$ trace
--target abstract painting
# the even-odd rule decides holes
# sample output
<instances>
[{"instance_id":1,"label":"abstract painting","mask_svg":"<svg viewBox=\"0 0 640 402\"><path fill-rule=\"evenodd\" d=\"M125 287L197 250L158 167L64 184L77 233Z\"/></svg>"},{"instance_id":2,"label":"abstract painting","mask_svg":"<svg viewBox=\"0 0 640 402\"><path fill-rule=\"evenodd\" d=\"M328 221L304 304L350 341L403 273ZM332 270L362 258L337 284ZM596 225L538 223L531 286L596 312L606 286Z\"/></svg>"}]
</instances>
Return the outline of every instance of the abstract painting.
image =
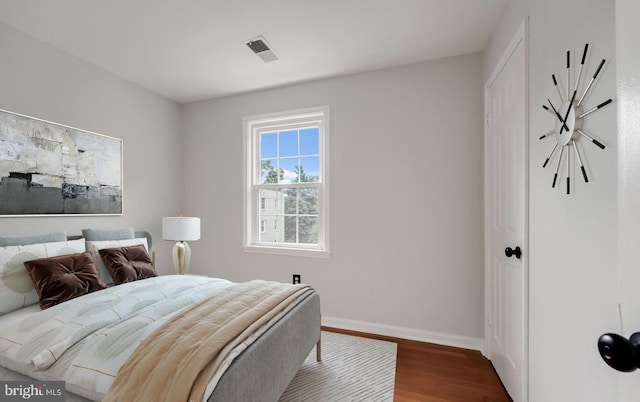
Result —
<instances>
[{"instance_id":1,"label":"abstract painting","mask_svg":"<svg viewBox=\"0 0 640 402\"><path fill-rule=\"evenodd\" d=\"M122 169L123 163L122 140L6 111L0 109L0 216L36 215L122 215Z\"/></svg>"}]
</instances>

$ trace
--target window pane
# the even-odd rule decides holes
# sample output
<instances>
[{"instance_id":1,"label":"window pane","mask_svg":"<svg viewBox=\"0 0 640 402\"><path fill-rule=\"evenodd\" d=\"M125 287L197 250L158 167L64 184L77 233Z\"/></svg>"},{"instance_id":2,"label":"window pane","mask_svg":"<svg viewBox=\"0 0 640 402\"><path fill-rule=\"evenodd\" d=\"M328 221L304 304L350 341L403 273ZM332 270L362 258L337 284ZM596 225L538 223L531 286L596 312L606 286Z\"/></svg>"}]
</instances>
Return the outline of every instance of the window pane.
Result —
<instances>
[{"instance_id":1,"label":"window pane","mask_svg":"<svg viewBox=\"0 0 640 402\"><path fill-rule=\"evenodd\" d=\"M298 190L294 189L285 189L281 191L283 191L284 197L284 214L290 215L294 215L298 213L297 205L298 201Z\"/></svg>"},{"instance_id":2,"label":"window pane","mask_svg":"<svg viewBox=\"0 0 640 402\"><path fill-rule=\"evenodd\" d=\"M300 173L300 182L317 182L319 175L319 159L316 155L312 157L301 157L300 162L302 171Z\"/></svg>"},{"instance_id":3,"label":"window pane","mask_svg":"<svg viewBox=\"0 0 640 402\"><path fill-rule=\"evenodd\" d=\"M280 178L280 183L298 183L298 170L297 166L299 165L299 160L296 156L295 158L286 158L280 159L280 167L282 170L282 175Z\"/></svg>"},{"instance_id":4,"label":"window pane","mask_svg":"<svg viewBox=\"0 0 640 402\"><path fill-rule=\"evenodd\" d=\"M298 191L298 209L300 215L318 215L318 188L299 188Z\"/></svg>"},{"instance_id":5,"label":"window pane","mask_svg":"<svg viewBox=\"0 0 640 402\"><path fill-rule=\"evenodd\" d=\"M316 244L318 239L317 217L299 217L299 243Z\"/></svg>"},{"instance_id":6,"label":"window pane","mask_svg":"<svg viewBox=\"0 0 640 402\"><path fill-rule=\"evenodd\" d=\"M298 133L297 129L292 131L286 131L280 132L279 141L279 146L280 150L279 157L293 156L297 156L299 151L298 150Z\"/></svg>"},{"instance_id":7,"label":"window pane","mask_svg":"<svg viewBox=\"0 0 640 402\"><path fill-rule=\"evenodd\" d=\"M315 155L319 154L319 129L320 128L316 127L300 130L300 155Z\"/></svg>"},{"instance_id":8,"label":"window pane","mask_svg":"<svg viewBox=\"0 0 640 402\"><path fill-rule=\"evenodd\" d=\"M261 208L260 215L281 215L284 213L285 197L284 190L260 189L259 196L264 207Z\"/></svg>"},{"instance_id":9,"label":"window pane","mask_svg":"<svg viewBox=\"0 0 640 402\"><path fill-rule=\"evenodd\" d=\"M274 131L274 133L265 133L260 135L261 155L259 156L263 159L268 158L273 158L277 157L277 135Z\"/></svg>"},{"instance_id":10,"label":"window pane","mask_svg":"<svg viewBox=\"0 0 640 402\"><path fill-rule=\"evenodd\" d=\"M293 216L285 216L284 219L285 228L284 233L284 242L289 243L297 243L297 217Z\"/></svg>"},{"instance_id":11,"label":"window pane","mask_svg":"<svg viewBox=\"0 0 640 402\"><path fill-rule=\"evenodd\" d=\"M267 159L265 160L261 160L261 184L270 183L278 183L278 176L282 177L282 171L280 171L280 175L278 175L278 171L277 167L278 161L277 159Z\"/></svg>"},{"instance_id":12,"label":"window pane","mask_svg":"<svg viewBox=\"0 0 640 402\"><path fill-rule=\"evenodd\" d=\"M284 242L284 219L283 215L284 211L285 197L284 190L260 189L259 194L261 202L264 206L259 213L259 218L261 223L259 235L259 241L264 242Z\"/></svg>"},{"instance_id":13,"label":"window pane","mask_svg":"<svg viewBox=\"0 0 640 402\"><path fill-rule=\"evenodd\" d=\"M261 218L261 224L259 236L259 242L284 242L284 217L280 215L263 215Z\"/></svg>"}]
</instances>

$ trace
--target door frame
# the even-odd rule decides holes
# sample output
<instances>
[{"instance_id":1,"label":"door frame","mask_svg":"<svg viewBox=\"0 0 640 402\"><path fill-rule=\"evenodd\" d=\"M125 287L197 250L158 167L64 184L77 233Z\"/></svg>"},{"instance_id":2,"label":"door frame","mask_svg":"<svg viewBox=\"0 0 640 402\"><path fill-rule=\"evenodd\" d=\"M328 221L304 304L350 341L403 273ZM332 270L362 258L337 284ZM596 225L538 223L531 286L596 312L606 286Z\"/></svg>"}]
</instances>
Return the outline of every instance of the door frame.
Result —
<instances>
[{"instance_id":1,"label":"door frame","mask_svg":"<svg viewBox=\"0 0 640 402\"><path fill-rule=\"evenodd\" d=\"M485 183L489 183L488 177L491 173L491 165L486 156L491 145L488 136L489 90L517 47L522 42L524 49L524 103L525 107L524 120L524 152L525 158L524 179L525 183L524 196L524 238L522 264L524 270L525 292L524 301L525 327L524 334L523 379L525 402L528 400L529 386L529 259L530 252L529 237L529 121L530 110L529 99L530 94L529 83L529 21L526 17L522 22L484 85L484 173ZM492 193L485 184L484 193L484 213L485 259L484 263L485 285L484 336L482 354L490 360L491 354L490 336L492 321L490 314L493 291L491 272L491 251L496 247L488 225L490 221L489 208L492 204Z\"/></svg>"}]
</instances>

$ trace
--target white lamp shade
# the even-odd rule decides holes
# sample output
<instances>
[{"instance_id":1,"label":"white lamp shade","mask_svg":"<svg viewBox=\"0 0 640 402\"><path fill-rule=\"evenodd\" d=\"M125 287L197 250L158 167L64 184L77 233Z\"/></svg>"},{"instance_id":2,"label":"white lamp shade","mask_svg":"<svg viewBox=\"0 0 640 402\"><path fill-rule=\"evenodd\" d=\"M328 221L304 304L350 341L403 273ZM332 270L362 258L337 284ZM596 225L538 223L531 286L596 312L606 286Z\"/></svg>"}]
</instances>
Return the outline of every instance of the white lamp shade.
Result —
<instances>
[{"instance_id":1,"label":"white lamp shade","mask_svg":"<svg viewBox=\"0 0 640 402\"><path fill-rule=\"evenodd\" d=\"M194 217L166 217L162 219L162 236L164 240L183 241L194 241L200 239L200 218Z\"/></svg>"}]
</instances>

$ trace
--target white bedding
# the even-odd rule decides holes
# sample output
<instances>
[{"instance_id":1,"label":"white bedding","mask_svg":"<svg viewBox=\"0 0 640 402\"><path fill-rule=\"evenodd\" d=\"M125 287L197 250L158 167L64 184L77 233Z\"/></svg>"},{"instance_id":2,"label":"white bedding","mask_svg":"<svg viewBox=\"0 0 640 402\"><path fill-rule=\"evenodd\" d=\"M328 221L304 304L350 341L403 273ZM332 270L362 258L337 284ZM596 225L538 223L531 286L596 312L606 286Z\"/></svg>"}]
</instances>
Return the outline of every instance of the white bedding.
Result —
<instances>
[{"instance_id":1,"label":"white bedding","mask_svg":"<svg viewBox=\"0 0 640 402\"><path fill-rule=\"evenodd\" d=\"M66 381L66 387L68 391L93 400L101 400L111 385L120 367L144 338L182 309L231 285L230 281L196 276L177 276L173 275L153 278L123 284L76 298L42 311L37 305L24 308L0 317L0 365L40 380L53 379ZM223 370L230 365L234 358L288 311L284 311L232 352L223 365ZM209 396L224 371L220 371L211 381L205 399Z\"/></svg>"}]
</instances>

